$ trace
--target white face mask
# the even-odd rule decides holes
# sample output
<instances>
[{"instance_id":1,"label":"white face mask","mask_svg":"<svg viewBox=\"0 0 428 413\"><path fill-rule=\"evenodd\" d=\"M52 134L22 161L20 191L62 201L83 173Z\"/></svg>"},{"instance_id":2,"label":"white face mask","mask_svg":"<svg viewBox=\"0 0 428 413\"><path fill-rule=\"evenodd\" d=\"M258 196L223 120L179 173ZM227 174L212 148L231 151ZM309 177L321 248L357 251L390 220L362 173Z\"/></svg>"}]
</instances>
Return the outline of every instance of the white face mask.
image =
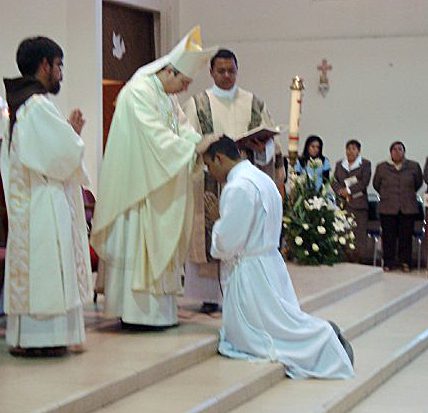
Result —
<instances>
[{"instance_id":1,"label":"white face mask","mask_svg":"<svg viewBox=\"0 0 428 413\"><path fill-rule=\"evenodd\" d=\"M266 143L265 148L265 150L261 152L254 152L254 161L257 165L264 166L271 162L275 154L275 148L274 141L275 140L271 139Z\"/></svg>"},{"instance_id":2,"label":"white face mask","mask_svg":"<svg viewBox=\"0 0 428 413\"><path fill-rule=\"evenodd\" d=\"M237 89L238 88L236 84L230 89L229 90L225 90L220 88L214 84L211 89L213 94L217 97L225 99L232 100L234 99L236 95Z\"/></svg>"}]
</instances>

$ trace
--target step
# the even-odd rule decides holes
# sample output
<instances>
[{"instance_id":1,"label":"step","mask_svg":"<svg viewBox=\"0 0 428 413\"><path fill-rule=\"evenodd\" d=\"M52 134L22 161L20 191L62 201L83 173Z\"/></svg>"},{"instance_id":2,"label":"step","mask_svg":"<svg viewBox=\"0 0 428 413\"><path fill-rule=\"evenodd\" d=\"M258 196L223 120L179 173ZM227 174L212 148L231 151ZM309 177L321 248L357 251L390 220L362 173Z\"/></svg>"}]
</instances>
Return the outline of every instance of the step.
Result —
<instances>
[{"instance_id":1,"label":"step","mask_svg":"<svg viewBox=\"0 0 428 413\"><path fill-rule=\"evenodd\" d=\"M72 356L57 360L30 360L16 359L9 356L5 342L0 340L0 400L5 401L2 405L1 413L52 412L74 412L83 413L91 411L107 403L113 402L186 369L216 354L219 327L221 320L197 313L188 319L180 319L180 326L167 332L153 333L126 333L120 330L117 321L102 318L102 296L97 307L90 307L85 313L87 329L87 352L77 356ZM353 288L358 291L364 286L373 285L381 279L382 273L379 268L349 264L339 264L333 267L304 267L291 264L289 268L298 296L308 307L319 308L322 303L331 302L351 293ZM32 394L31 400L23 400L20 394ZM14 397L16 387L21 391ZM58 382L58 376L64 378ZM322 297L327 293L327 299Z\"/></svg>"},{"instance_id":2,"label":"step","mask_svg":"<svg viewBox=\"0 0 428 413\"><path fill-rule=\"evenodd\" d=\"M203 324L184 324L178 328L156 333L127 333L121 330L117 322L110 322L109 326L87 334L87 351L83 354L57 359L18 359L8 355L5 342L0 340L0 365L0 396L2 413L51 412L75 412L82 413L91 411L108 402L114 401L211 357L217 352L217 329ZM32 394L23 400L22 394ZM21 392L16 394L17 387Z\"/></svg>"},{"instance_id":3,"label":"step","mask_svg":"<svg viewBox=\"0 0 428 413\"><path fill-rule=\"evenodd\" d=\"M428 283L424 278L406 276L392 275L382 275L380 281L355 292L354 294L347 296L332 304L324 307L317 311L313 312L314 315L327 320L332 320L344 330L348 339L353 339L419 299L428 293Z\"/></svg>"},{"instance_id":4,"label":"step","mask_svg":"<svg viewBox=\"0 0 428 413\"><path fill-rule=\"evenodd\" d=\"M347 412L354 406L428 347L428 322L426 316L428 309L428 297L424 296L414 303L380 323L352 341L355 354L355 364L356 378L349 380L311 380L297 381L285 379L274 387L256 398L232 411L236 413L254 413L264 411L271 413L277 413L286 411L303 413L310 412L328 412L332 413Z\"/></svg>"},{"instance_id":5,"label":"step","mask_svg":"<svg viewBox=\"0 0 428 413\"><path fill-rule=\"evenodd\" d=\"M115 403L98 410L97 413L121 413L137 411L141 409L151 413L167 413L171 412L178 413L190 412L195 413L206 413L228 411L283 380L284 376L284 369L282 365L270 363L254 363L238 360L233 360L218 356L215 356L174 376L147 388Z\"/></svg>"},{"instance_id":6,"label":"step","mask_svg":"<svg viewBox=\"0 0 428 413\"><path fill-rule=\"evenodd\" d=\"M428 360L428 350L426 350L395 375L372 394L356 406L350 413L377 413L381 412L396 413L418 412L427 411L428 401L428 395L424 387L427 382Z\"/></svg>"},{"instance_id":7,"label":"step","mask_svg":"<svg viewBox=\"0 0 428 413\"><path fill-rule=\"evenodd\" d=\"M379 367L364 378L356 381L354 385L342 394L337 395L331 400L324 404L321 408L316 411L319 413L346 413L363 400L369 395L375 391L396 374L398 373L421 354L428 349L428 329L427 329L416 336L407 344L396 352Z\"/></svg>"},{"instance_id":8,"label":"step","mask_svg":"<svg viewBox=\"0 0 428 413\"><path fill-rule=\"evenodd\" d=\"M380 281L383 275L382 269L377 267L345 263L333 266L307 267L295 273L293 267L289 268L290 273L302 310L311 313L325 306L335 302L343 298ZM316 277L316 282L313 281Z\"/></svg>"},{"instance_id":9,"label":"step","mask_svg":"<svg viewBox=\"0 0 428 413\"><path fill-rule=\"evenodd\" d=\"M146 406L149 412L170 412L173 405L174 412L226 412L245 401L256 396L276 382L282 382L284 376L282 367L275 364L261 365L242 361L223 359L219 357L214 357L202 363L132 395L97 411L100 413L127 412L135 410L139 406ZM356 294L363 302L370 295L370 291L375 292L374 296L379 299L378 305L382 308L387 306L388 301L396 302L402 300L408 304L409 297L415 300L428 293L428 283L422 279L395 277L386 278L364 290L358 290ZM351 300L352 297L346 297L335 305L340 312L344 302ZM358 320L358 315L355 320L351 320L350 325L355 324ZM169 395L167 401L161 396L165 394ZM395 312L391 311L387 316L391 316ZM381 289L385 289L383 296L382 298ZM194 385L201 382L201 386ZM359 316L365 316L364 312ZM374 305L373 311L377 310ZM273 381L271 375L276 379ZM360 302L360 307L364 309Z\"/></svg>"}]
</instances>

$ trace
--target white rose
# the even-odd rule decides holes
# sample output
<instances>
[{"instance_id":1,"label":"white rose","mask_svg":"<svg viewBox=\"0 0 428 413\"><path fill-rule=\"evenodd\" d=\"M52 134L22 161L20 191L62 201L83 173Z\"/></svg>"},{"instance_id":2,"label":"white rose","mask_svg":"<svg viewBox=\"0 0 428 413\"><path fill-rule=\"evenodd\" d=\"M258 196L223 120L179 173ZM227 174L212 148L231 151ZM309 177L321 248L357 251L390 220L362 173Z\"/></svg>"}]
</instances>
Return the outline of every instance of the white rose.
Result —
<instances>
[{"instance_id":1,"label":"white rose","mask_svg":"<svg viewBox=\"0 0 428 413\"><path fill-rule=\"evenodd\" d=\"M302 224L302 227L306 230L310 229L309 228L309 225L307 223L303 223L305 224Z\"/></svg>"},{"instance_id":2,"label":"white rose","mask_svg":"<svg viewBox=\"0 0 428 413\"><path fill-rule=\"evenodd\" d=\"M342 235L338 240L341 245L345 245L346 244L346 240Z\"/></svg>"},{"instance_id":3,"label":"white rose","mask_svg":"<svg viewBox=\"0 0 428 413\"><path fill-rule=\"evenodd\" d=\"M325 223L325 219L323 218L321 218L321 223L324 224Z\"/></svg>"},{"instance_id":4,"label":"white rose","mask_svg":"<svg viewBox=\"0 0 428 413\"><path fill-rule=\"evenodd\" d=\"M322 226L318 226L317 229L320 235L321 234L325 234L326 232L326 231L325 227Z\"/></svg>"},{"instance_id":5,"label":"white rose","mask_svg":"<svg viewBox=\"0 0 428 413\"><path fill-rule=\"evenodd\" d=\"M338 241L338 237L335 233L335 235L333 235L333 239L336 243Z\"/></svg>"},{"instance_id":6,"label":"white rose","mask_svg":"<svg viewBox=\"0 0 428 413\"><path fill-rule=\"evenodd\" d=\"M318 252L319 250L319 246L315 243L312 244L312 249L314 252Z\"/></svg>"},{"instance_id":7,"label":"white rose","mask_svg":"<svg viewBox=\"0 0 428 413\"><path fill-rule=\"evenodd\" d=\"M315 197L313 199L313 208L317 210L319 210L323 207L326 206L326 203L324 199L323 198Z\"/></svg>"},{"instance_id":8,"label":"white rose","mask_svg":"<svg viewBox=\"0 0 428 413\"><path fill-rule=\"evenodd\" d=\"M339 250L335 249L333 251L335 255L338 255L338 251Z\"/></svg>"},{"instance_id":9,"label":"white rose","mask_svg":"<svg viewBox=\"0 0 428 413\"><path fill-rule=\"evenodd\" d=\"M306 250L305 249L304 254L305 256L309 256L309 252Z\"/></svg>"},{"instance_id":10,"label":"white rose","mask_svg":"<svg viewBox=\"0 0 428 413\"><path fill-rule=\"evenodd\" d=\"M353 232L350 232L349 234L349 238L352 240L356 239L355 238L355 236Z\"/></svg>"},{"instance_id":11,"label":"white rose","mask_svg":"<svg viewBox=\"0 0 428 413\"><path fill-rule=\"evenodd\" d=\"M301 246L303 244L303 240L300 236L296 236L295 238L295 242L297 246Z\"/></svg>"},{"instance_id":12,"label":"white rose","mask_svg":"<svg viewBox=\"0 0 428 413\"><path fill-rule=\"evenodd\" d=\"M334 221L333 224L333 226L336 232L343 232L345 231L345 227L342 223L338 221Z\"/></svg>"},{"instance_id":13,"label":"white rose","mask_svg":"<svg viewBox=\"0 0 428 413\"><path fill-rule=\"evenodd\" d=\"M355 246L352 242L351 244L350 242L349 247L351 250L355 250Z\"/></svg>"}]
</instances>

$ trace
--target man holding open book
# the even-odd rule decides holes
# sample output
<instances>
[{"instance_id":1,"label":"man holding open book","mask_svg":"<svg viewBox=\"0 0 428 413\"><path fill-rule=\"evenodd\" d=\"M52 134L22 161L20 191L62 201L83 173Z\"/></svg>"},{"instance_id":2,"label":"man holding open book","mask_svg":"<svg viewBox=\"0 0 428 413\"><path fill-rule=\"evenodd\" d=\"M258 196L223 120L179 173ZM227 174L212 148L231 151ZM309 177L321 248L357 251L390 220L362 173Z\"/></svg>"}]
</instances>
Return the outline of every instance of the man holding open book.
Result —
<instances>
[{"instance_id":1,"label":"man holding open book","mask_svg":"<svg viewBox=\"0 0 428 413\"><path fill-rule=\"evenodd\" d=\"M283 159L280 146L273 138L267 139L266 134L274 135L276 131L272 120L265 104L252 93L238 87L236 83L238 70L238 62L233 52L221 48L212 59L210 72L215 84L210 88L192 97L184 104L183 108L190 122L199 133L206 136L212 134L226 134L235 140L245 142L244 152L249 159L274 180L279 190L283 195L285 174ZM204 193L210 192L219 196L216 182L205 173L205 177L201 174L195 184L195 212L194 225L189 258L186 267L185 295L204 302L201 311L208 313L215 312L221 302L218 262L210 256L211 223L206 222L203 199Z\"/></svg>"}]
</instances>

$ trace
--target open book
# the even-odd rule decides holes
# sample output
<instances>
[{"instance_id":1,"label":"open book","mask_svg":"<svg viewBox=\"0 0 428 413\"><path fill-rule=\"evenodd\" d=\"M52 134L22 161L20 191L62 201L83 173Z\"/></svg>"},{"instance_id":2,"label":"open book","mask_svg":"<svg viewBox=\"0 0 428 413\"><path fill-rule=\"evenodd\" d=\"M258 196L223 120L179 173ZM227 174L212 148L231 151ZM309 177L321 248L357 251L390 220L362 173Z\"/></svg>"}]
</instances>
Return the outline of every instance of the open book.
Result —
<instances>
[{"instance_id":1,"label":"open book","mask_svg":"<svg viewBox=\"0 0 428 413\"><path fill-rule=\"evenodd\" d=\"M234 139L239 149L247 148L249 143L254 142L266 143L270 139L275 135L281 133L281 128L278 126L275 127L259 126L236 137Z\"/></svg>"}]
</instances>

